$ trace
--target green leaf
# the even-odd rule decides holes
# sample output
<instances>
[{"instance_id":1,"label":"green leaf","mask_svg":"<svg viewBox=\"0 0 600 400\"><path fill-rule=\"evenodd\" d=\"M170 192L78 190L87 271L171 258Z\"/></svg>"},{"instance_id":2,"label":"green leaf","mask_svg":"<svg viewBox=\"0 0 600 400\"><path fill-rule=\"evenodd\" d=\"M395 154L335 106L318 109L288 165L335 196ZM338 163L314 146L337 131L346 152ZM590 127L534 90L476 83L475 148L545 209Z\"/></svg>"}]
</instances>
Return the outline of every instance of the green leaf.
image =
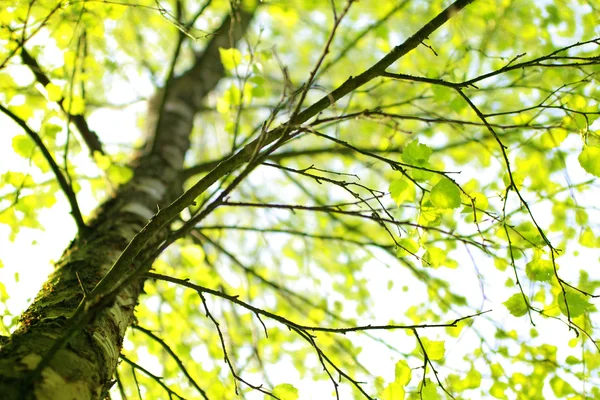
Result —
<instances>
[{"instance_id":1,"label":"green leaf","mask_svg":"<svg viewBox=\"0 0 600 400\"><path fill-rule=\"evenodd\" d=\"M63 105L64 109L72 115L79 115L85 113L85 103L83 98L79 96L74 96L72 100L69 98L65 99Z\"/></svg>"},{"instance_id":2,"label":"green leaf","mask_svg":"<svg viewBox=\"0 0 600 400\"><path fill-rule=\"evenodd\" d=\"M107 176L109 180L115 184L119 185L125 183L129 181L133 175L133 171L130 167L122 166L115 164L111 164L107 170Z\"/></svg>"},{"instance_id":3,"label":"green leaf","mask_svg":"<svg viewBox=\"0 0 600 400\"><path fill-rule=\"evenodd\" d=\"M473 192L475 193L470 193L470 195L473 199L475 203L475 207L478 209L485 210L489 207L489 202L487 198L484 194L477 192Z\"/></svg>"},{"instance_id":4,"label":"green leaf","mask_svg":"<svg viewBox=\"0 0 600 400\"><path fill-rule=\"evenodd\" d=\"M600 177L600 148L585 145L583 149L578 158L580 164L583 169L589 173L597 177Z\"/></svg>"},{"instance_id":5,"label":"green leaf","mask_svg":"<svg viewBox=\"0 0 600 400\"><path fill-rule=\"evenodd\" d=\"M588 227L581 232L579 239L579 242L582 246L590 248L600 247L600 241L594 234L592 230Z\"/></svg>"},{"instance_id":6,"label":"green leaf","mask_svg":"<svg viewBox=\"0 0 600 400\"><path fill-rule=\"evenodd\" d=\"M554 267L551 260L545 260L537 258L533 260L526 264L526 273L529 278L533 280L542 281L547 282L551 280L554 275Z\"/></svg>"},{"instance_id":7,"label":"green leaf","mask_svg":"<svg viewBox=\"0 0 600 400\"><path fill-rule=\"evenodd\" d=\"M395 254L399 257L411 256L415 255L419 250L420 246L416 241L411 238L404 238L397 241L399 246Z\"/></svg>"},{"instance_id":8,"label":"green leaf","mask_svg":"<svg viewBox=\"0 0 600 400\"><path fill-rule=\"evenodd\" d=\"M101 153L97 151L93 153L93 157L96 164L100 169L106 171L111 166L112 162L109 156L107 155L101 154Z\"/></svg>"},{"instance_id":9,"label":"green leaf","mask_svg":"<svg viewBox=\"0 0 600 400\"><path fill-rule=\"evenodd\" d=\"M221 61L225 69L230 71L235 69L237 65L241 64L242 58L242 54L238 49L234 48L224 49L226 48L219 48L220 58L221 56Z\"/></svg>"},{"instance_id":10,"label":"green leaf","mask_svg":"<svg viewBox=\"0 0 600 400\"><path fill-rule=\"evenodd\" d=\"M422 258L422 266L427 267L438 268L444 264L446 260L446 251L436 247L429 247L425 253Z\"/></svg>"},{"instance_id":11,"label":"green leaf","mask_svg":"<svg viewBox=\"0 0 600 400\"><path fill-rule=\"evenodd\" d=\"M421 338L421 342L426 352L429 359L435 361L439 360L443 358L445 353L445 341L432 341L425 337ZM422 349L420 345L421 344L417 344L417 349L422 353Z\"/></svg>"},{"instance_id":12,"label":"green leaf","mask_svg":"<svg viewBox=\"0 0 600 400\"><path fill-rule=\"evenodd\" d=\"M400 205L405 202L414 202L416 195L416 191L414 183L405 178L393 180L389 187L390 195L397 205Z\"/></svg>"},{"instance_id":13,"label":"green leaf","mask_svg":"<svg viewBox=\"0 0 600 400\"><path fill-rule=\"evenodd\" d=\"M433 151L433 150L424 144L420 144L417 139L405 145L402 154L402 158L404 162L409 164L421 166L427 162Z\"/></svg>"},{"instance_id":14,"label":"green leaf","mask_svg":"<svg viewBox=\"0 0 600 400\"><path fill-rule=\"evenodd\" d=\"M62 97L62 89L58 86L52 83L48 83L45 88L46 90L48 95L48 99L55 102L59 101Z\"/></svg>"},{"instance_id":15,"label":"green leaf","mask_svg":"<svg viewBox=\"0 0 600 400\"><path fill-rule=\"evenodd\" d=\"M565 287L566 295L566 305L565 302L565 297L564 292L561 291L557 297L558 306L562 314L574 318L580 316L593 306L588 301L586 296L568 287ZM566 309L568 304L568 310Z\"/></svg>"},{"instance_id":16,"label":"green leaf","mask_svg":"<svg viewBox=\"0 0 600 400\"><path fill-rule=\"evenodd\" d=\"M385 388L381 393L379 397L382 400L396 400L405 398L405 391L404 386L396 382L391 382L393 383L388 384Z\"/></svg>"},{"instance_id":17,"label":"green leaf","mask_svg":"<svg viewBox=\"0 0 600 400\"><path fill-rule=\"evenodd\" d=\"M481 386L481 374L476 368L472 367L467 374L467 375L463 381L463 388L466 389L475 389Z\"/></svg>"},{"instance_id":18,"label":"green leaf","mask_svg":"<svg viewBox=\"0 0 600 400\"><path fill-rule=\"evenodd\" d=\"M436 400L440 399L440 396L437 390L437 384L436 384L428 378L423 382L425 383L421 385L421 396L417 397L417 398L430 400Z\"/></svg>"},{"instance_id":19,"label":"green leaf","mask_svg":"<svg viewBox=\"0 0 600 400\"><path fill-rule=\"evenodd\" d=\"M506 399L508 398L505 393L504 393L508 386L506 383L497 381L496 380L490 389L490 395L498 399Z\"/></svg>"},{"instance_id":20,"label":"green leaf","mask_svg":"<svg viewBox=\"0 0 600 400\"><path fill-rule=\"evenodd\" d=\"M276 396L283 400L297 400L299 397L298 389L296 389L293 385L286 383L275 386L272 393ZM271 399L271 396L265 396L265 399Z\"/></svg>"},{"instance_id":21,"label":"green leaf","mask_svg":"<svg viewBox=\"0 0 600 400\"><path fill-rule=\"evenodd\" d=\"M34 147L35 149L35 144L32 139L25 135L15 135L12 140L12 146L15 152L21 156L27 158L31 157Z\"/></svg>"},{"instance_id":22,"label":"green leaf","mask_svg":"<svg viewBox=\"0 0 600 400\"><path fill-rule=\"evenodd\" d=\"M558 376L554 376L550 381L550 385L555 395L559 398L564 397L571 394L575 394L573 387L567 382Z\"/></svg>"},{"instance_id":23,"label":"green leaf","mask_svg":"<svg viewBox=\"0 0 600 400\"><path fill-rule=\"evenodd\" d=\"M401 360L396 363L395 368L395 382L402 386L406 385L410 382L411 378L411 370L408 364L405 360Z\"/></svg>"},{"instance_id":24,"label":"green leaf","mask_svg":"<svg viewBox=\"0 0 600 400\"><path fill-rule=\"evenodd\" d=\"M576 365L581 364L581 360L571 355L569 355L565 360L566 364L571 365Z\"/></svg>"},{"instance_id":25,"label":"green leaf","mask_svg":"<svg viewBox=\"0 0 600 400\"><path fill-rule=\"evenodd\" d=\"M458 187L447 178L442 178L431 190L430 197L431 203L438 208L445 209L453 208L457 208L461 206L460 193Z\"/></svg>"},{"instance_id":26,"label":"green leaf","mask_svg":"<svg viewBox=\"0 0 600 400\"><path fill-rule=\"evenodd\" d=\"M11 112L24 121L27 122L27 120L33 116L33 109L27 104L23 104L19 105L11 106L8 107Z\"/></svg>"},{"instance_id":27,"label":"green leaf","mask_svg":"<svg viewBox=\"0 0 600 400\"><path fill-rule=\"evenodd\" d=\"M45 123L47 124L44 124L42 130L41 135L46 142L49 139L53 141L56 140L56 139L58 132L62 131L62 127L54 124L49 123Z\"/></svg>"},{"instance_id":28,"label":"green leaf","mask_svg":"<svg viewBox=\"0 0 600 400\"><path fill-rule=\"evenodd\" d=\"M520 317L526 314L528 310L528 304L529 300L527 298L527 304L525 301L522 293L517 293L513 295L507 300L503 303L508 310L512 315L516 317Z\"/></svg>"}]
</instances>

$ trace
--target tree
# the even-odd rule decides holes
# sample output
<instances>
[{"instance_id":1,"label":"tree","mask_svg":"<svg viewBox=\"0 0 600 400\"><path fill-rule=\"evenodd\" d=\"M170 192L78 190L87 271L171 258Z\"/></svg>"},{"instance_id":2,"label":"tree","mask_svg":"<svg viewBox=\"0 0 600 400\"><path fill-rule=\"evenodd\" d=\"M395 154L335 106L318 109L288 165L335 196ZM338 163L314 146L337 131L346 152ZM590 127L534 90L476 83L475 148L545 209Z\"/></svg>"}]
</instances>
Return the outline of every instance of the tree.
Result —
<instances>
[{"instance_id":1,"label":"tree","mask_svg":"<svg viewBox=\"0 0 600 400\"><path fill-rule=\"evenodd\" d=\"M363 398L595 398L600 397L597 296L598 274L593 267L600 243L597 205L600 166L599 115L600 15L596 2L463 0L418 2L294 1L100 1L71 2L36 0L6 5L0 13L0 110L15 162L3 166L0 218L10 241L44 228L53 235L73 223L77 232L28 308L14 319L8 302L3 308L5 337L0 352L0 391L6 399L187 398ZM143 136L136 141L123 116L147 101ZM43 215L52 215L57 226L42 226ZM34 274L36 266L19 265L19 273ZM0 285L4 303L14 289ZM72 219L60 209L67 203Z\"/></svg>"}]
</instances>

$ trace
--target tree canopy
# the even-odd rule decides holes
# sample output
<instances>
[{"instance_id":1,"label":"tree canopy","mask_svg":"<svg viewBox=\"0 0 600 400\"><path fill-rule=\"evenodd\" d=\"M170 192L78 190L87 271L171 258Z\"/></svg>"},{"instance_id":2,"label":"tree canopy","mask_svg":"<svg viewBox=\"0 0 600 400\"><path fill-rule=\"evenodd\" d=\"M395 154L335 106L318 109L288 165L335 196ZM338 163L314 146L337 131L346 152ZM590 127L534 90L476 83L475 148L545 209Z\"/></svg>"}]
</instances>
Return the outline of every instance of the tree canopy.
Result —
<instances>
[{"instance_id":1,"label":"tree canopy","mask_svg":"<svg viewBox=\"0 0 600 400\"><path fill-rule=\"evenodd\" d=\"M0 6L0 249L0 326L5 336L0 356L20 360L16 369L31 371L31 382L47 378L54 359L122 299L127 285L142 281L143 293L133 295L135 310L124 337L101 336L117 348L118 367L107 372L113 379L96 398L318 399L497 399L600 398L599 293L600 193L600 5L594 0L321 1L297 0L117 0L20 0ZM115 218L123 243L107 254L84 253L110 264L102 273L81 268L61 277L60 273L86 258L73 255L88 243L108 243L110 234L101 224ZM50 320L64 325L28 359L12 351L36 320ZM79 282L77 297L56 294L61 280ZM110 209L126 200L120 211L144 218L139 228ZM153 170L165 183L158 186L143 172ZM45 311L47 294L61 314Z\"/></svg>"}]
</instances>

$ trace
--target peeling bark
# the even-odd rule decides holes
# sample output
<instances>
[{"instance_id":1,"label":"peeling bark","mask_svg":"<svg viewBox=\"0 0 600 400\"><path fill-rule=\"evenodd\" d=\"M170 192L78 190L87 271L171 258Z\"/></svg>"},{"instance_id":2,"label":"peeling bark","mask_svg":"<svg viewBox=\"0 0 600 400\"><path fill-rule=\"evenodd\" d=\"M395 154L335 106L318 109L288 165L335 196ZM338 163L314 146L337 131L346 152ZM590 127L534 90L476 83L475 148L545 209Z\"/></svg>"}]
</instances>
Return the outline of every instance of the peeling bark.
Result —
<instances>
[{"instance_id":1,"label":"peeling bark","mask_svg":"<svg viewBox=\"0 0 600 400\"><path fill-rule=\"evenodd\" d=\"M75 239L56 264L56 269L43 286L34 301L21 317L19 328L0 349L0 391L2 399L99 399L105 397L111 385L125 333L132 320L135 306L143 287L143 279L139 278L123 287L112 301L100 309L83 329L74 334L65 347L59 350L38 377L32 378L32 373L49 349L64 332L73 314L84 298L105 275L131 240L157 211L157 207L164 207L181 195L184 177L183 160L190 145L189 136L193 126L193 120L207 94L215 87L224 74L219 55L218 47L228 47L240 40L252 17L252 12L238 10L232 27L230 16L225 20L193 67L170 84L162 110L150 109L149 121L159 121L158 126L149 128L155 135L150 138L152 144L134 161L134 178L117 190L114 197L99 207L85 237ZM155 249L168 232L163 229L146 244L149 250Z\"/></svg>"}]
</instances>

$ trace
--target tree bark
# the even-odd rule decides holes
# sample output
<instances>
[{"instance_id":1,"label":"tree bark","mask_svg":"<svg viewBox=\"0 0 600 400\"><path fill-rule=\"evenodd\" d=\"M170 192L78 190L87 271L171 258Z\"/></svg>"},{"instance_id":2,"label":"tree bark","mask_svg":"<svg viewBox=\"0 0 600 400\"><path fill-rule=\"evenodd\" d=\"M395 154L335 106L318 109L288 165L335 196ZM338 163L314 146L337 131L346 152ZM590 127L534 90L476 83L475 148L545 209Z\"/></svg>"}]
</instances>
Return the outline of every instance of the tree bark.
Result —
<instances>
[{"instance_id":1,"label":"tree bark","mask_svg":"<svg viewBox=\"0 0 600 400\"><path fill-rule=\"evenodd\" d=\"M169 82L165 100L161 109L155 104L149 108L149 144L133 164L133 178L117 190L113 197L98 208L85 236L76 238L58 261L55 269L28 309L22 314L18 328L0 350L0 391L2 399L78 399L99 399L105 397L112 384L125 332L133 319L134 309L143 288L144 278L138 278L124 286L108 304L103 304L83 329L79 329L38 374L32 374L44 356L69 325L70 319L84 298L107 273L134 236L146 225L160 207L166 206L182 194L184 156L190 145L189 138L194 118L206 96L224 75L218 49L231 47L241 39L253 15L252 11L236 10L233 17L227 17L190 70ZM147 244L148 254L153 252L169 232L165 229L153 237ZM142 261L151 264L152 259Z\"/></svg>"}]
</instances>

